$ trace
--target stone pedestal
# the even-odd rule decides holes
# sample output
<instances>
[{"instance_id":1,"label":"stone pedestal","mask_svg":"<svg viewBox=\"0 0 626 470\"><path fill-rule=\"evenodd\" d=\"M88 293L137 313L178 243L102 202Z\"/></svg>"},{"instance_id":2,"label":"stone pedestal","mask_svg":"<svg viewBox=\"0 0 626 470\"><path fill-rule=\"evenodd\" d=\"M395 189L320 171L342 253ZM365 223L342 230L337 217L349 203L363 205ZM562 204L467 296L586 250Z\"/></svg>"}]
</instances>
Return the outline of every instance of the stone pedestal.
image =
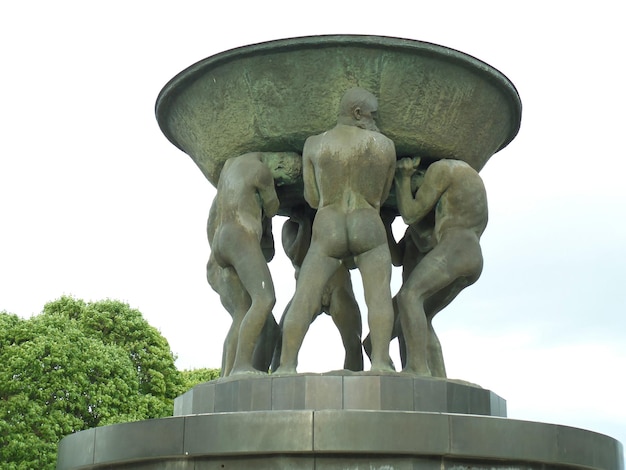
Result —
<instances>
[{"instance_id":1,"label":"stone pedestal","mask_svg":"<svg viewBox=\"0 0 626 470\"><path fill-rule=\"evenodd\" d=\"M78 469L206 470L213 469L405 469L544 470L586 469L624 470L622 444L608 436L565 426L507 419L505 401L492 392L473 385L443 379L413 378L401 375L349 374L332 374L249 377L223 379L196 386L175 401L175 417L102 427L73 434L60 441L57 469L61 470Z\"/></svg>"}]
</instances>

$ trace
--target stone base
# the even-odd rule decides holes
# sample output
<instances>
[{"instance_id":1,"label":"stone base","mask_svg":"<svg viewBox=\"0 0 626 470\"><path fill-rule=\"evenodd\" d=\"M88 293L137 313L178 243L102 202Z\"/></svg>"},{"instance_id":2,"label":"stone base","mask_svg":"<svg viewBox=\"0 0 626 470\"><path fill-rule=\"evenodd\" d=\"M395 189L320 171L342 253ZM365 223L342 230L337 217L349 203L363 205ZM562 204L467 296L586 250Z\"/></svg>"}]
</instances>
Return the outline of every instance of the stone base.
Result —
<instances>
[{"instance_id":1,"label":"stone base","mask_svg":"<svg viewBox=\"0 0 626 470\"><path fill-rule=\"evenodd\" d=\"M277 410L329 410L416 411L471 414L506 417L506 401L491 391L466 382L425 377L415 377L397 373L382 374L378 373L340 371L332 373L287 375L283 376L269 375L257 377L232 377L216 380L196 386L175 400L174 416L205 413Z\"/></svg>"},{"instance_id":2,"label":"stone base","mask_svg":"<svg viewBox=\"0 0 626 470\"><path fill-rule=\"evenodd\" d=\"M370 403L379 402L382 407L390 400L387 390L397 390L399 402L408 403L412 401L402 394L412 390L412 397L418 396L422 386L445 384L444 390L456 387L450 381L431 379L414 379L401 376L364 376L354 391L347 376L341 376L343 408L325 409L319 407L335 394L326 387L328 375L270 377L271 404L285 403L273 390L286 386L292 393L292 401L311 406L314 401L318 408L308 409L210 412L198 414L180 414L187 408L215 407L224 384L238 384L231 403L234 408L249 401L237 397L248 396L245 390L266 387L268 377L225 379L198 386L177 400L177 417L122 424L92 429L67 436L59 445L58 470L79 469L203 470L216 469L358 469L488 470L554 470L559 469L624 470L623 451L619 442L607 436L566 426L514 420L493 416L411 410L365 409L346 409L345 402L365 396L379 396L379 400L362 399ZM462 385L470 395L480 387ZM216 388L205 396L206 402L199 397L212 386ZM447 406L456 401L446 399Z\"/></svg>"}]
</instances>

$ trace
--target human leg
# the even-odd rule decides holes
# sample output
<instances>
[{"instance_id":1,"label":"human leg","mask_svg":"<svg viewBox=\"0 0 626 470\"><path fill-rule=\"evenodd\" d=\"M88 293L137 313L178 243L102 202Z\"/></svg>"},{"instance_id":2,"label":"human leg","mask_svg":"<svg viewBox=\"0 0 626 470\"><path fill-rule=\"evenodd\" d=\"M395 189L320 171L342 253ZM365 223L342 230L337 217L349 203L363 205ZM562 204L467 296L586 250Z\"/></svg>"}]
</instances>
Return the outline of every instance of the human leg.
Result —
<instances>
[{"instance_id":1,"label":"human leg","mask_svg":"<svg viewBox=\"0 0 626 470\"><path fill-rule=\"evenodd\" d=\"M288 310L293 300L292 298L288 303L284 310L279 322L279 329L278 336L276 340L275 348L273 354L271 365L272 372L276 371L280 365L280 358L282 350L282 340L284 324L284 320Z\"/></svg>"},{"instance_id":2,"label":"human leg","mask_svg":"<svg viewBox=\"0 0 626 470\"><path fill-rule=\"evenodd\" d=\"M282 349L280 359L280 365L275 373L279 374L284 373L291 374L296 373L297 357L306 333L315 314L319 312L321 298L324 286L340 265L340 261L334 258L327 257L312 246L300 270L295 294L284 317L282 336Z\"/></svg>"},{"instance_id":3,"label":"human leg","mask_svg":"<svg viewBox=\"0 0 626 470\"><path fill-rule=\"evenodd\" d=\"M221 373L222 377L228 376L231 372L235 357L240 325L242 320L250 306L251 301L234 269L231 267L224 268L218 265L213 256L211 256L207 265L207 279L212 288L219 294L222 305L230 315L232 319L231 325L224 341L222 358Z\"/></svg>"},{"instance_id":4,"label":"human leg","mask_svg":"<svg viewBox=\"0 0 626 470\"><path fill-rule=\"evenodd\" d=\"M442 238L441 245L450 253L447 264L449 276L452 280L449 284L428 297L424 304L428 326L427 351L427 361L434 377L445 377L447 376L441 344L433 326L433 320L436 314L449 305L458 295L464 289L477 281L482 271L483 262L481 249L477 237L470 231L455 231Z\"/></svg>"},{"instance_id":5,"label":"human leg","mask_svg":"<svg viewBox=\"0 0 626 470\"><path fill-rule=\"evenodd\" d=\"M427 360L427 323L424 311L423 300L418 292L412 291L410 283L404 283L396 297L405 351L405 360L403 363L403 371L409 373L420 375L431 375Z\"/></svg>"},{"instance_id":6,"label":"human leg","mask_svg":"<svg viewBox=\"0 0 626 470\"><path fill-rule=\"evenodd\" d=\"M257 340L253 353L252 365L256 369L265 372L269 370L277 342L280 341L280 329L274 317L271 313L267 317L265 323Z\"/></svg>"},{"instance_id":7,"label":"human leg","mask_svg":"<svg viewBox=\"0 0 626 470\"><path fill-rule=\"evenodd\" d=\"M423 257L406 279L397 295L398 308L406 347L406 364L403 371L420 375L431 375L428 359L428 348L431 329L426 315L425 306L426 299L449 285L453 278L446 254L446 244L439 244Z\"/></svg>"},{"instance_id":8,"label":"human leg","mask_svg":"<svg viewBox=\"0 0 626 470\"><path fill-rule=\"evenodd\" d=\"M371 361L371 371L394 371L389 354L389 345L392 333L394 316L390 289L391 269L391 260L387 244L382 244L370 250L355 257L355 261L362 277L365 300L368 310L368 321L372 348Z\"/></svg>"},{"instance_id":9,"label":"human leg","mask_svg":"<svg viewBox=\"0 0 626 470\"><path fill-rule=\"evenodd\" d=\"M270 272L259 245L247 245L243 243L240 247L236 258L232 258L233 266L250 298L251 303L242 320L239 330L239 338L237 342L236 355L232 371L232 375L244 373L258 372L252 365L252 356L257 341L268 316L271 312L275 302L274 288Z\"/></svg>"},{"instance_id":10,"label":"human leg","mask_svg":"<svg viewBox=\"0 0 626 470\"><path fill-rule=\"evenodd\" d=\"M362 327L360 310L357 302L354 296L349 276L347 269L345 273L337 273L330 282L335 278L340 277L336 280L338 284L332 292L329 309L329 313L339 332L344 346L345 353L344 368L353 371L363 371L363 357L361 341Z\"/></svg>"}]
</instances>

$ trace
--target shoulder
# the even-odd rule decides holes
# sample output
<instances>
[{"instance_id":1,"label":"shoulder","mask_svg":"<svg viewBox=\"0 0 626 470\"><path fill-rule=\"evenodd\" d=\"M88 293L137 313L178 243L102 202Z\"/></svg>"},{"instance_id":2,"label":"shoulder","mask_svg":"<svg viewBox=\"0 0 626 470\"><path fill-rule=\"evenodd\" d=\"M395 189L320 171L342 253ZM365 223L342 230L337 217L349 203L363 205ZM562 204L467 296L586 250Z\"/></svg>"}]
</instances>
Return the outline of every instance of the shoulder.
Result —
<instances>
[{"instance_id":1,"label":"shoulder","mask_svg":"<svg viewBox=\"0 0 626 470\"><path fill-rule=\"evenodd\" d=\"M322 133L324 134L315 135L308 137L305 141L303 149L303 155L309 152L315 148L318 147L322 139L326 134L327 133Z\"/></svg>"},{"instance_id":2,"label":"shoulder","mask_svg":"<svg viewBox=\"0 0 626 470\"><path fill-rule=\"evenodd\" d=\"M453 179L452 175L455 173L454 169L455 165L453 160L443 159L434 162L429 165L424 175L424 184L431 187L436 187L442 189L448 186Z\"/></svg>"},{"instance_id":3,"label":"shoulder","mask_svg":"<svg viewBox=\"0 0 626 470\"><path fill-rule=\"evenodd\" d=\"M463 162L458 160L448 159L441 159L432 163L428 166L427 173L436 174L448 174L465 166L468 166Z\"/></svg>"},{"instance_id":4,"label":"shoulder","mask_svg":"<svg viewBox=\"0 0 626 470\"><path fill-rule=\"evenodd\" d=\"M375 131L368 131L371 140L375 141L378 146L382 149L389 151L393 151L395 155L395 146L394 142L390 138L379 132Z\"/></svg>"},{"instance_id":5,"label":"shoulder","mask_svg":"<svg viewBox=\"0 0 626 470\"><path fill-rule=\"evenodd\" d=\"M452 159L443 159L435 162L430 165L427 171L426 176L430 174L430 178L440 181L441 183L452 184L462 181L468 184L483 184L480 176L476 170L470 165L464 161Z\"/></svg>"},{"instance_id":6,"label":"shoulder","mask_svg":"<svg viewBox=\"0 0 626 470\"><path fill-rule=\"evenodd\" d=\"M469 171L476 173L476 172L469 164L464 161L455 159L441 159L431 164L431 167L439 168L443 168L451 170Z\"/></svg>"}]
</instances>

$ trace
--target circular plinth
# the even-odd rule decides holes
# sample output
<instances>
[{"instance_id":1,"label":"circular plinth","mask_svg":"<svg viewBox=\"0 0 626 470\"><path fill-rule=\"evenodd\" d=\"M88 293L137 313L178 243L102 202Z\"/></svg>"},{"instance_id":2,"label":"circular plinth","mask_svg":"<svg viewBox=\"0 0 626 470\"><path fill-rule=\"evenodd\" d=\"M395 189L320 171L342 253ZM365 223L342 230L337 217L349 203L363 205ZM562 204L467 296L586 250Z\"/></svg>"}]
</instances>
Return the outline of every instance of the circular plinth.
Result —
<instances>
[{"instance_id":1,"label":"circular plinth","mask_svg":"<svg viewBox=\"0 0 626 470\"><path fill-rule=\"evenodd\" d=\"M493 154L508 144L518 132L521 116L521 103L515 87L502 73L487 64L468 55L445 47L423 42L389 37L339 35L293 38L252 45L231 50L204 59L180 73L163 88L156 102L156 116L162 131L173 144L191 156L212 184L216 185L224 160L251 151L301 153L306 138L330 129L336 124L339 100L346 90L355 86L364 87L379 98L378 124L381 132L393 140L399 157L417 155L427 159L453 158L464 160L479 171Z\"/></svg>"},{"instance_id":2,"label":"circular plinth","mask_svg":"<svg viewBox=\"0 0 626 470\"><path fill-rule=\"evenodd\" d=\"M624 470L623 449L619 442L607 436L571 427L470 414L402 410L403 408L432 407L435 402L439 408L486 410L475 393L479 390L503 400L480 387L443 380L392 376L323 374L276 377L223 379L195 387L177 400L177 417L107 426L83 431L64 438L59 445L57 470L96 469L185 470L232 469L241 470L250 468L277 469L358 470L387 469L456 470L470 468L477 470ZM251 411L216 411L220 408L232 410L257 406L263 402L275 407ZM478 403L470 405L465 401L471 397ZM454 384L462 387L452 392ZM292 409L277 409L280 405ZM444 398L437 402L438 393ZM345 402L338 408L338 400Z\"/></svg>"},{"instance_id":3,"label":"circular plinth","mask_svg":"<svg viewBox=\"0 0 626 470\"><path fill-rule=\"evenodd\" d=\"M77 433L63 439L59 446L57 470L94 469L191 470L228 468L240 470L254 468L269 469L354 470L390 469L453 470L465 469L484 470L624 470L622 448L619 442L604 435L565 426L481 416L413 412L338 410L270 411L204 414L107 426Z\"/></svg>"},{"instance_id":4,"label":"circular plinth","mask_svg":"<svg viewBox=\"0 0 626 470\"><path fill-rule=\"evenodd\" d=\"M392 374L382 375L374 373L331 373L320 374L303 374L279 376L274 375L255 377L236 376L217 380L198 385L176 399L174 409L174 416L219 412L232 412L278 410L330 410L415 411L469 414L506 417L506 401L494 393L478 386L451 380L426 377L414 377L403 374Z\"/></svg>"}]
</instances>

